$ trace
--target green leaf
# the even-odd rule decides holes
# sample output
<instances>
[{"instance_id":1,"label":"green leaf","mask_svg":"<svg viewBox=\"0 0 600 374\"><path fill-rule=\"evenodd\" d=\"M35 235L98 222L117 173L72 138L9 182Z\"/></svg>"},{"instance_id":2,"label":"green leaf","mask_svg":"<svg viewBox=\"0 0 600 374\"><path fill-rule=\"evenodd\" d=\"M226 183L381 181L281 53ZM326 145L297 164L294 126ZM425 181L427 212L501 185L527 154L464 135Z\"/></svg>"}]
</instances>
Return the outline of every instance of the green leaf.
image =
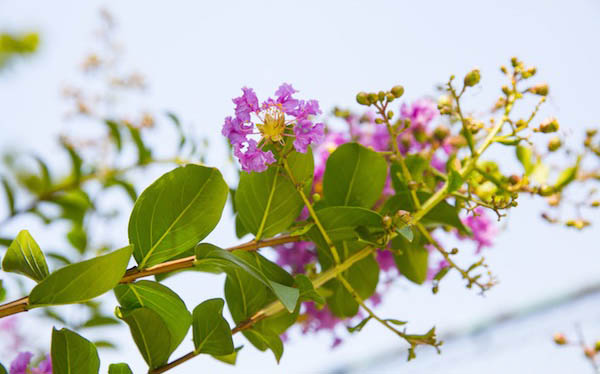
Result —
<instances>
[{"instance_id":1,"label":"green leaf","mask_svg":"<svg viewBox=\"0 0 600 374\"><path fill-rule=\"evenodd\" d=\"M109 365L108 374L134 374L128 365L129 364L123 363L114 363Z\"/></svg>"},{"instance_id":2,"label":"green leaf","mask_svg":"<svg viewBox=\"0 0 600 374\"><path fill-rule=\"evenodd\" d=\"M2 267L4 271L18 273L26 276L37 282L41 281L48 276L49 272L45 258L40 248L33 238L27 230L21 230L15 239L8 248L2 262Z\"/></svg>"},{"instance_id":3,"label":"green leaf","mask_svg":"<svg viewBox=\"0 0 600 374\"><path fill-rule=\"evenodd\" d=\"M204 353L218 356L222 356L234 353L234 348L231 329L229 325L222 314L224 305L223 299L211 299L205 301L197 306L193 312L193 337L195 349L195 353Z\"/></svg>"},{"instance_id":4,"label":"green leaf","mask_svg":"<svg viewBox=\"0 0 600 374\"><path fill-rule=\"evenodd\" d=\"M107 340L96 340L95 339L94 344L97 348L116 349L117 349L117 346L113 343Z\"/></svg>"},{"instance_id":5,"label":"green leaf","mask_svg":"<svg viewBox=\"0 0 600 374\"><path fill-rule=\"evenodd\" d=\"M300 291L299 300L302 301L314 301L317 305L322 305L326 302L323 296L316 291L312 282L306 275L302 274L297 274L295 278L295 282L298 287Z\"/></svg>"},{"instance_id":6,"label":"green leaf","mask_svg":"<svg viewBox=\"0 0 600 374\"><path fill-rule=\"evenodd\" d=\"M129 326L133 339L144 359L151 369L161 366L166 363L171 353L171 335L163 319L154 310L144 307L128 310L130 311L117 309L117 316L126 322Z\"/></svg>"},{"instance_id":7,"label":"green leaf","mask_svg":"<svg viewBox=\"0 0 600 374\"><path fill-rule=\"evenodd\" d=\"M243 347L244 346L240 346L235 348L234 352L230 354L221 356L212 356L216 359L220 361L231 365L235 365L236 363L238 353Z\"/></svg>"},{"instance_id":8,"label":"green leaf","mask_svg":"<svg viewBox=\"0 0 600 374\"><path fill-rule=\"evenodd\" d=\"M173 170L163 175L146 189L140 196L134 206L129 223L129 240L134 246L134 256L141 269L166 261L191 248L204 238L212 231L219 221L227 198L228 188L220 173L217 169L196 165L188 165Z\"/></svg>"},{"instance_id":9,"label":"green leaf","mask_svg":"<svg viewBox=\"0 0 600 374\"><path fill-rule=\"evenodd\" d=\"M228 272L228 274L239 269L243 271L257 280L267 287L282 303L286 308L290 312L294 311L299 295L299 290L295 288L290 287L293 282L293 278L280 267L254 252L238 251L228 252L221 249L214 249L207 253L202 258L198 258L198 263L209 261L214 261L218 264L222 264L223 270ZM279 283L276 279L283 279L286 284Z\"/></svg>"},{"instance_id":10,"label":"green leaf","mask_svg":"<svg viewBox=\"0 0 600 374\"><path fill-rule=\"evenodd\" d=\"M368 208L372 207L381 196L387 174L387 163L381 155L357 143L347 143L337 148L330 156L327 161L323 182L323 190L325 199L329 206L359 206Z\"/></svg>"},{"instance_id":11,"label":"green leaf","mask_svg":"<svg viewBox=\"0 0 600 374\"><path fill-rule=\"evenodd\" d=\"M169 118L175 127L179 136L178 149L179 150L181 150L184 145L186 141L186 139L181 123L179 119L174 113L170 112L166 112L167 117Z\"/></svg>"},{"instance_id":12,"label":"green leaf","mask_svg":"<svg viewBox=\"0 0 600 374\"><path fill-rule=\"evenodd\" d=\"M111 253L78 263L66 266L52 273L31 290L29 298L30 306L37 307L37 306L67 304L83 302L103 294L117 285L124 274L132 252L131 246L127 246Z\"/></svg>"},{"instance_id":13,"label":"green leaf","mask_svg":"<svg viewBox=\"0 0 600 374\"><path fill-rule=\"evenodd\" d=\"M385 321L396 325L404 325L408 322L405 321L401 321L396 319L385 319Z\"/></svg>"},{"instance_id":14,"label":"green leaf","mask_svg":"<svg viewBox=\"0 0 600 374\"><path fill-rule=\"evenodd\" d=\"M16 214L15 201L13 189L10 185L8 181L5 177L2 177L2 182L3 188L5 192L10 216L14 216Z\"/></svg>"},{"instance_id":15,"label":"green leaf","mask_svg":"<svg viewBox=\"0 0 600 374\"><path fill-rule=\"evenodd\" d=\"M238 216L244 228L256 236L257 240L263 237L271 237L285 230L293 223L300 213L304 204L294 185L286 175L282 174L283 170L279 166L274 166L261 173L252 172L250 173L242 172L240 176L240 182L235 196L236 206L238 210Z\"/></svg>"},{"instance_id":16,"label":"green leaf","mask_svg":"<svg viewBox=\"0 0 600 374\"><path fill-rule=\"evenodd\" d=\"M516 148L516 155L518 159L523 166L524 167L525 175L530 175L533 170L534 166L533 159L533 153L532 148L518 145Z\"/></svg>"},{"instance_id":17,"label":"green leaf","mask_svg":"<svg viewBox=\"0 0 600 374\"><path fill-rule=\"evenodd\" d=\"M433 208L421 219L421 223L427 226L446 225L451 226L458 229L461 234L466 235L471 235L470 230L463 224L458 215L458 210L446 201L442 201ZM400 192L390 198L386 203L382 209L381 214L393 216L399 210L405 210L413 213L417 210L413 202L409 192ZM424 203L432 194L420 190L417 195L421 203Z\"/></svg>"},{"instance_id":18,"label":"green leaf","mask_svg":"<svg viewBox=\"0 0 600 374\"><path fill-rule=\"evenodd\" d=\"M0 363L0 374L8 374L8 373L4 366Z\"/></svg>"},{"instance_id":19,"label":"green leaf","mask_svg":"<svg viewBox=\"0 0 600 374\"><path fill-rule=\"evenodd\" d=\"M391 240L391 247L393 250L394 257L398 270L408 279L417 284L423 284L427 278L428 262L428 251L424 248L420 234L411 243L400 235Z\"/></svg>"},{"instance_id":20,"label":"green leaf","mask_svg":"<svg viewBox=\"0 0 600 374\"><path fill-rule=\"evenodd\" d=\"M77 223L71 226L71 230L67 234L67 239L72 246L81 254L85 253L87 245L87 233L81 224Z\"/></svg>"},{"instance_id":21,"label":"green leaf","mask_svg":"<svg viewBox=\"0 0 600 374\"><path fill-rule=\"evenodd\" d=\"M152 154L150 149L146 146L142 138L141 133L139 129L130 125L127 127L138 152L138 159L137 163L141 165L146 164L150 162L152 158Z\"/></svg>"},{"instance_id":22,"label":"green leaf","mask_svg":"<svg viewBox=\"0 0 600 374\"><path fill-rule=\"evenodd\" d=\"M53 374L72 374L77 373L90 374L99 373L100 362L96 347L91 342L77 334L64 328L60 330L53 329L52 333L51 354Z\"/></svg>"},{"instance_id":23,"label":"green leaf","mask_svg":"<svg viewBox=\"0 0 600 374\"><path fill-rule=\"evenodd\" d=\"M414 238L414 234L410 226L409 225L405 225L400 228L396 229L397 232L410 242L412 242Z\"/></svg>"},{"instance_id":24,"label":"green leaf","mask_svg":"<svg viewBox=\"0 0 600 374\"><path fill-rule=\"evenodd\" d=\"M40 168L41 174L41 178L43 185L43 190L47 190L50 186L52 182L51 181L51 177L50 172L48 166L45 161L41 158L37 156L34 156L34 158L38 164Z\"/></svg>"},{"instance_id":25,"label":"green leaf","mask_svg":"<svg viewBox=\"0 0 600 374\"><path fill-rule=\"evenodd\" d=\"M236 214L235 219L235 228L236 236L239 240L250 232L246 229L241 221L239 214Z\"/></svg>"},{"instance_id":26,"label":"green leaf","mask_svg":"<svg viewBox=\"0 0 600 374\"><path fill-rule=\"evenodd\" d=\"M553 187L556 191L560 191L570 183L575 180L578 171L579 165L581 158L579 157L575 165L564 170L560 173Z\"/></svg>"},{"instance_id":27,"label":"green leaf","mask_svg":"<svg viewBox=\"0 0 600 374\"><path fill-rule=\"evenodd\" d=\"M352 327L350 326L347 327L348 332L352 333L355 332L360 332L365 325L369 322L372 317L370 316L368 316L355 326Z\"/></svg>"},{"instance_id":28,"label":"green leaf","mask_svg":"<svg viewBox=\"0 0 600 374\"><path fill-rule=\"evenodd\" d=\"M124 180L114 177L108 179L105 183L105 187L118 186L122 188L131 199L134 203L137 199L137 193L134 186L130 183Z\"/></svg>"},{"instance_id":29,"label":"green leaf","mask_svg":"<svg viewBox=\"0 0 600 374\"><path fill-rule=\"evenodd\" d=\"M464 181L460 174L455 170L451 170L448 175L448 193L451 193L457 190L461 187L464 182Z\"/></svg>"},{"instance_id":30,"label":"green leaf","mask_svg":"<svg viewBox=\"0 0 600 374\"><path fill-rule=\"evenodd\" d=\"M268 329L257 329L256 327L243 332L256 347L258 342L262 343L262 345L272 351L278 364L282 356L284 347L280 337L275 333Z\"/></svg>"},{"instance_id":31,"label":"green leaf","mask_svg":"<svg viewBox=\"0 0 600 374\"><path fill-rule=\"evenodd\" d=\"M82 326L81 324L81 328L100 327L112 325L118 325L119 323L117 320L111 317L99 315L96 315L86 321Z\"/></svg>"},{"instance_id":32,"label":"green leaf","mask_svg":"<svg viewBox=\"0 0 600 374\"><path fill-rule=\"evenodd\" d=\"M63 141L61 144L68 154L71 160L71 175L75 183L78 184L81 178L82 172L82 165L83 161L79 154L78 154L73 146Z\"/></svg>"},{"instance_id":33,"label":"green leaf","mask_svg":"<svg viewBox=\"0 0 600 374\"><path fill-rule=\"evenodd\" d=\"M6 290L3 285L3 280L0 280L0 302L4 301L6 297Z\"/></svg>"},{"instance_id":34,"label":"green leaf","mask_svg":"<svg viewBox=\"0 0 600 374\"><path fill-rule=\"evenodd\" d=\"M114 143L118 151L121 151L122 147L122 142L121 133L119 128L119 124L115 121L114 120L106 119L104 122L105 124L108 128L110 136Z\"/></svg>"},{"instance_id":35,"label":"green leaf","mask_svg":"<svg viewBox=\"0 0 600 374\"><path fill-rule=\"evenodd\" d=\"M294 151L290 152L287 157L288 164L291 170L295 181L300 184L303 185L305 194L310 194L314 177L314 158L311 147L309 147L306 153L301 153Z\"/></svg>"},{"instance_id":36,"label":"green leaf","mask_svg":"<svg viewBox=\"0 0 600 374\"><path fill-rule=\"evenodd\" d=\"M150 309L159 315L170 333L171 352L173 352L182 341L187 333L192 322L192 318L183 301L178 295L167 287L159 283L145 280L133 283L119 284L114 291L116 297L123 309L130 310L142 307Z\"/></svg>"}]
</instances>

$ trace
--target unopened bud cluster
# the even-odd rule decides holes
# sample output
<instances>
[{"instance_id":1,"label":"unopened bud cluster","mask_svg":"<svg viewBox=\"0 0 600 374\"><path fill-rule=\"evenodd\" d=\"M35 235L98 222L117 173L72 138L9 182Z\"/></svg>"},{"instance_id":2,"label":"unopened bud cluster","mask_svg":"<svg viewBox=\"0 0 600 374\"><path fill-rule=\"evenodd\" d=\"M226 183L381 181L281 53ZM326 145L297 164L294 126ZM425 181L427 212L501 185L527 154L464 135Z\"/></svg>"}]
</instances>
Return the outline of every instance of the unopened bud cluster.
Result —
<instances>
[{"instance_id":1,"label":"unopened bud cluster","mask_svg":"<svg viewBox=\"0 0 600 374\"><path fill-rule=\"evenodd\" d=\"M370 92L372 93L363 92L359 92L356 97L357 102L362 105L368 106L373 105L377 103L391 102L398 98L402 96L404 92L404 87L400 85L396 85L388 91L379 91L378 93Z\"/></svg>"}]
</instances>

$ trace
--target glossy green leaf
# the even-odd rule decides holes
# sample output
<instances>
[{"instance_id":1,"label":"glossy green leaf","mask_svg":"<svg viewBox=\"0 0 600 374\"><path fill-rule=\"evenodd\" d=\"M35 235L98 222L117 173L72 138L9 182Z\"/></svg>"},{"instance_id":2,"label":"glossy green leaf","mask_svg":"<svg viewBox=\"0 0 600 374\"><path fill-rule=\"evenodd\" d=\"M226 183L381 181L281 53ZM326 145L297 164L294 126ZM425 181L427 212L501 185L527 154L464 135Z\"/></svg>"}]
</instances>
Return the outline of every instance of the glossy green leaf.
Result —
<instances>
[{"instance_id":1,"label":"glossy green leaf","mask_svg":"<svg viewBox=\"0 0 600 374\"><path fill-rule=\"evenodd\" d=\"M396 229L396 233L397 232L410 242L412 242L414 238L414 234L413 231L409 225L405 225L401 227Z\"/></svg>"},{"instance_id":2,"label":"glossy green leaf","mask_svg":"<svg viewBox=\"0 0 600 374\"><path fill-rule=\"evenodd\" d=\"M49 273L48 267L43 253L38 245L27 230L21 230L15 239L8 248L2 261L2 268L4 271L18 273L26 276L38 282L47 277Z\"/></svg>"},{"instance_id":3,"label":"glossy green leaf","mask_svg":"<svg viewBox=\"0 0 600 374\"><path fill-rule=\"evenodd\" d=\"M53 329L52 333L51 354L53 374L72 374L76 373L89 374L97 374L100 366L100 362L97 350L94 344L74 332L64 328L60 330Z\"/></svg>"},{"instance_id":4,"label":"glossy green leaf","mask_svg":"<svg viewBox=\"0 0 600 374\"><path fill-rule=\"evenodd\" d=\"M293 284L293 278L280 267L254 252L238 251L230 252L215 248L196 261L200 264L208 261L217 263L222 265L224 269L228 274L232 271L242 270L266 286L280 300L287 310L291 312L295 309L299 294L299 290L290 286ZM285 283L279 283L276 279L283 279Z\"/></svg>"},{"instance_id":5,"label":"glossy green leaf","mask_svg":"<svg viewBox=\"0 0 600 374\"><path fill-rule=\"evenodd\" d=\"M309 147L306 153L300 153L293 150L288 154L287 159L295 181L299 184L303 185L304 191L307 195L310 194L314 177L314 158L311 147Z\"/></svg>"},{"instance_id":6,"label":"glossy green leaf","mask_svg":"<svg viewBox=\"0 0 600 374\"><path fill-rule=\"evenodd\" d=\"M418 284L423 284L427 278L428 262L428 251L424 247L420 234L411 243L400 235L391 240L391 248L392 248L396 265L401 274L411 281Z\"/></svg>"},{"instance_id":7,"label":"glossy green leaf","mask_svg":"<svg viewBox=\"0 0 600 374\"><path fill-rule=\"evenodd\" d=\"M234 365L236 364L238 352L244 347L240 346L235 348L234 352L230 354L221 356L212 356L216 359L222 362L226 363L230 365Z\"/></svg>"},{"instance_id":8,"label":"glossy green leaf","mask_svg":"<svg viewBox=\"0 0 600 374\"><path fill-rule=\"evenodd\" d=\"M326 302L322 295L318 293L314 286L312 282L306 275L302 274L297 274L295 278L295 282L298 287L300 291L299 299L302 301L313 301L319 305L322 305Z\"/></svg>"},{"instance_id":9,"label":"glossy green leaf","mask_svg":"<svg viewBox=\"0 0 600 374\"><path fill-rule=\"evenodd\" d=\"M106 316L99 315L95 315L89 319L82 325L81 324L81 328L102 327L112 325L118 325L119 323L115 318Z\"/></svg>"},{"instance_id":10,"label":"glossy green leaf","mask_svg":"<svg viewBox=\"0 0 600 374\"><path fill-rule=\"evenodd\" d=\"M387 164L383 156L357 143L347 143L337 148L330 156L327 161L323 182L323 189L325 200L329 206L359 206L368 208L372 207L381 196L387 174Z\"/></svg>"},{"instance_id":11,"label":"glossy green leaf","mask_svg":"<svg viewBox=\"0 0 600 374\"><path fill-rule=\"evenodd\" d=\"M471 235L470 231L462 222L458 214L458 210L446 201L442 201L433 208L420 220L425 226L446 225L451 226L458 229L461 234L466 235ZM411 212L417 211L409 192L400 192L390 198L383 207L381 213L385 215L393 216L398 210L405 210ZM426 192L418 191L417 196L422 204L432 195Z\"/></svg>"},{"instance_id":12,"label":"glossy green leaf","mask_svg":"<svg viewBox=\"0 0 600 374\"><path fill-rule=\"evenodd\" d=\"M167 287L159 283L145 280L133 283L119 284L114 291L117 299L124 310L130 310L142 307L150 309L159 315L168 329L171 335L170 344L171 342L170 352L174 351L184 338L188 331L192 321L192 318L183 301L178 295Z\"/></svg>"},{"instance_id":13,"label":"glossy green leaf","mask_svg":"<svg viewBox=\"0 0 600 374\"><path fill-rule=\"evenodd\" d=\"M222 314L224 305L223 299L211 299L205 301L197 306L193 312L193 337L195 349L195 353L204 353L212 355L222 356L234 353L234 348L231 329L229 325Z\"/></svg>"},{"instance_id":14,"label":"glossy green leaf","mask_svg":"<svg viewBox=\"0 0 600 374\"><path fill-rule=\"evenodd\" d=\"M109 365L108 374L134 374L128 365L128 364L124 363L114 363Z\"/></svg>"},{"instance_id":15,"label":"glossy green leaf","mask_svg":"<svg viewBox=\"0 0 600 374\"><path fill-rule=\"evenodd\" d=\"M125 272L132 252L131 246L127 246L111 253L78 263L66 266L52 273L37 285L30 293L29 302L31 306L39 306L77 303L89 300L100 295L112 289L118 284Z\"/></svg>"},{"instance_id":16,"label":"glossy green leaf","mask_svg":"<svg viewBox=\"0 0 600 374\"><path fill-rule=\"evenodd\" d=\"M295 187L288 177L283 174L283 169L277 166L272 166L266 171L259 173L254 172L248 173L242 171L235 199L239 217L243 227L258 238L271 237L287 229L299 215L303 206L303 202Z\"/></svg>"},{"instance_id":17,"label":"glossy green leaf","mask_svg":"<svg viewBox=\"0 0 600 374\"><path fill-rule=\"evenodd\" d=\"M152 369L156 368L166 363L171 353L171 335L163 319L153 310L145 307L142 307L131 310L117 310L117 315L128 324L134 341L147 364Z\"/></svg>"},{"instance_id":18,"label":"glossy green leaf","mask_svg":"<svg viewBox=\"0 0 600 374\"><path fill-rule=\"evenodd\" d=\"M560 191L570 183L575 180L579 167L580 159L579 157L575 165L564 170L560 173L553 187L555 190Z\"/></svg>"},{"instance_id":19,"label":"glossy green leaf","mask_svg":"<svg viewBox=\"0 0 600 374\"><path fill-rule=\"evenodd\" d=\"M134 256L141 269L166 261L191 248L209 234L219 222L227 198L228 188L220 173L217 169L196 165L188 165L173 170L163 175L146 189L140 196L136 202L129 221L129 240L134 246Z\"/></svg>"},{"instance_id":20,"label":"glossy green leaf","mask_svg":"<svg viewBox=\"0 0 600 374\"><path fill-rule=\"evenodd\" d=\"M253 343L258 348L262 350L269 349L273 352L277 362L279 362L282 356L284 348L281 339L279 335L270 330L266 329L260 329L254 328L245 331L245 334ZM266 348L262 349L256 343L261 343Z\"/></svg>"}]
</instances>

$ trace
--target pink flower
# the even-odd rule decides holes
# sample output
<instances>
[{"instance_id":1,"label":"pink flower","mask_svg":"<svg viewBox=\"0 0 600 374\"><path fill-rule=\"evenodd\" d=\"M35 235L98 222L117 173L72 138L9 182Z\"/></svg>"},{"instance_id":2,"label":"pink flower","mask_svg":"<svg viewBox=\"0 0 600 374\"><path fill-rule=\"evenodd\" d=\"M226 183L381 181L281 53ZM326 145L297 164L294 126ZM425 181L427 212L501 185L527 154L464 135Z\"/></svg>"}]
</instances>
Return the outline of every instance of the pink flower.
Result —
<instances>
[{"instance_id":1,"label":"pink flower","mask_svg":"<svg viewBox=\"0 0 600 374\"><path fill-rule=\"evenodd\" d=\"M236 103L235 111L237 119L241 121L242 123L250 121L250 114L258 110L259 109L257 97L252 88L242 87L243 95L232 100L235 105Z\"/></svg>"},{"instance_id":2,"label":"pink flower","mask_svg":"<svg viewBox=\"0 0 600 374\"><path fill-rule=\"evenodd\" d=\"M306 265L316 261L316 251L314 243L303 241L298 241L300 242L288 243L274 247L274 248L277 253L277 258L276 262L281 266L289 267L294 274L300 273L304 273Z\"/></svg>"},{"instance_id":3,"label":"pink flower","mask_svg":"<svg viewBox=\"0 0 600 374\"><path fill-rule=\"evenodd\" d=\"M268 167L267 165L274 163L276 161L272 152L270 151L265 152L258 148L255 139L248 139L245 151L242 152L242 145L236 146L234 150L235 155L239 160L243 170L247 172L264 172Z\"/></svg>"},{"instance_id":4,"label":"pink flower","mask_svg":"<svg viewBox=\"0 0 600 374\"><path fill-rule=\"evenodd\" d=\"M386 272L396 269L396 266L392 252L388 250L381 250L381 249L377 251L376 255L376 259L379 265L380 269Z\"/></svg>"},{"instance_id":5,"label":"pink flower","mask_svg":"<svg viewBox=\"0 0 600 374\"><path fill-rule=\"evenodd\" d=\"M10 366L9 374L27 374L26 372L29 364L33 355L31 352L20 352L17 356L12 362Z\"/></svg>"},{"instance_id":6,"label":"pink flower","mask_svg":"<svg viewBox=\"0 0 600 374\"><path fill-rule=\"evenodd\" d=\"M38 365L37 367L32 369L32 374L52 374L52 363L50 355L48 355L45 360L41 361Z\"/></svg>"},{"instance_id":7,"label":"pink flower","mask_svg":"<svg viewBox=\"0 0 600 374\"><path fill-rule=\"evenodd\" d=\"M307 149L310 144L317 144L321 142L324 137L324 127L322 123L313 124L310 120L302 119L304 120L299 121L294 128L294 133L296 137L293 143L294 147L296 151L302 153L306 153Z\"/></svg>"},{"instance_id":8,"label":"pink flower","mask_svg":"<svg viewBox=\"0 0 600 374\"><path fill-rule=\"evenodd\" d=\"M474 210L474 214L467 217L462 220L465 225L470 228L473 233L473 239L478 245L476 253L479 253L483 247L487 247L492 246L494 237L498 234L498 228L494 225L492 220L487 216L485 211L482 207L478 207Z\"/></svg>"}]
</instances>

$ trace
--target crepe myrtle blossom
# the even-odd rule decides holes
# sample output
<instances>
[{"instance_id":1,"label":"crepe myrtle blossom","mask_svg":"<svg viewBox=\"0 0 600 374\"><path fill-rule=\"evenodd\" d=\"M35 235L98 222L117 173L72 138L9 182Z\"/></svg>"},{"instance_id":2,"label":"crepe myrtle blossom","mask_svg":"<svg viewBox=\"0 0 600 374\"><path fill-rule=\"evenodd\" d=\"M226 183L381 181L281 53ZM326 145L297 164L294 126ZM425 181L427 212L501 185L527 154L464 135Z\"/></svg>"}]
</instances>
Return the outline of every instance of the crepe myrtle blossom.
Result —
<instances>
[{"instance_id":1,"label":"crepe myrtle blossom","mask_svg":"<svg viewBox=\"0 0 600 374\"><path fill-rule=\"evenodd\" d=\"M9 369L9 374L52 374L52 366L51 359L49 355L35 367L28 370L33 354L30 352L20 352L17 356L12 362Z\"/></svg>"},{"instance_id":2,"label":"crepe myrtle blossom","mask_svg":"<svg viewBox=\"0 0 600 374\"><path fill-rule=\"evenodd\" d=\"M474 240L477 244L477 249L476 253L478 253L485 247L490 247L493 243L493 238L498 234L498 229L487 215L485 211L482 207L477 207L472 214L462 220L465 225L470 228L473 234L472 240ZM458 237L462 238L464 237L460 236Z\"/></svg>"},{"instance_id":3,"label":"crepe myrtle blossom","mask_svg":"<svg viewBox=\"0 0 600 374\"><path fill-rule=\"evenodd\" d=\"M227 137L234 149L234 154L239 160L243 170L247 172L261 172L266 170L270 164L276 162L273 152L269 150L265 150L264 147L273 144L285 145L285 137L294 137L293 146L297 152L306 153L310 144L319 144L324 138L324 127L322 123L313 123L313 117L321 113L318 102L314 100L307 101L294 98L293 95L298 92L290 84L284 83L276 90L274 98L269 98L259 105L259 101L253 89L246 87L242 88L242 96L232 99L235 106L235 117L227 116L222 129L222 135Z\"/></svg>"}]
</instances>

